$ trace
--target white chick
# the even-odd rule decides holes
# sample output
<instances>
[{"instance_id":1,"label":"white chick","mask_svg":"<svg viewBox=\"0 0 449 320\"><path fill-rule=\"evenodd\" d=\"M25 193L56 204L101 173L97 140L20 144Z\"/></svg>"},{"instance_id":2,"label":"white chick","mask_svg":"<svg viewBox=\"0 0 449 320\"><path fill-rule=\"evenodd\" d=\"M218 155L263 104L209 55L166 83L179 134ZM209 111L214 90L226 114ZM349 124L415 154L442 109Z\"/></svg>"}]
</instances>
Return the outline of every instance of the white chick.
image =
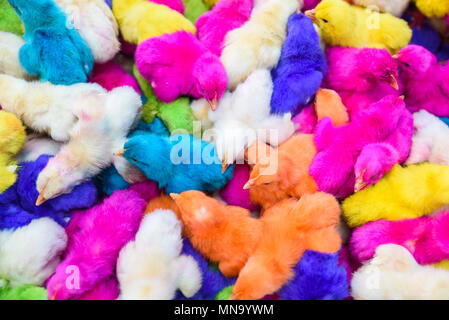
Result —
<instances>
[{"instance_id":1,"label":"white chick","mask_svg":"<svg viewBox=\"0 0 449 320\"><path fill-rule=\"evenodd\" d=\"M410 0L351 0L350 2L353 4L371 9L382 12L387 12L389 13L400 18L407 8L409 4Z\"/></svg>"},{"instance_id":2,"label":"white chick","mask_svg":"<svg viewBox=\"0 0 449 320\"><path fill-rule=\"evenodd\" d=\"M136 235L135 240L128 243L120 252L117 264L117 275L120 285L120 294L119 299L126 300L166 300L173 299L178 287L185 297L192 297L201 287L202 278L201 272L196 262L191 256L181 255L182 245L181 233L182 229L181 223L171 210L157 210L145 216Z\"/></svg>"},{"instance_id":3,"label":"white chick","mask_svg":"<svg viewBox=\"0 0 449 320\"><path fill-rule=\"evenodd\" d=\"M409 157L406 162L406 164L413 164L427 161L442 165L449 165L449 127L437 117L424 110L422 110L413 114L414 122L414 135L413 135L411 151Z\"/></svg>"},{"instance_id":4,"label":"white chick","mask_svg":"<svg viewBox=\"0 0 449 320\"><path fill-rule=\"evenodd\" d=\"M104 63L113 59L120 49L120 43L118 39L118 25L109 6L102 0L55 0L56 4L64 11L92 52L95 62L100 63Z\"/></svg>"},{"instance_id":5,"label":"white chick","mask_svg":"<svg viewBox=\"0 0 449 320\"><path fill-rule=\"evenodd\" d=\"M59 153L48 162L46 166L40 173L36 182L36 188L39 193L36 205L39 205L47 200L72 191L75 186L96 175L103 169L113 164L121 176L129 183L134 183L146 180L145 176L132 164L115 155L115 151L123 148L128 133L140 117L141 103L140 98L131 87L118 87L106 94L102 93L92 92L76 99L74 105L74 114L80 119L70 132L70 141L62 147Z\"/></svg>"},{"instance_id":6,"label":"white chick","mask_svg":"<svg viewBox=\"0 0 449 320\"><path fill-rule=\"evenodd\" d=\"M270 0L260 4L254 9L249 20L242 26L229 32L226 36L224 46L221 57L221 60L226 70L228 77L228 87L231 91L236 88L238 84L244 82L247 77L255 70L259 68L271 69L276 66L279 60L283 43L286 37L286 32L288 17L303 5L303 0Z\"/></svg>"},{"instance_id":7,"label":"white chick","mask_svg":"<svg viewBox=\"0 0 449 320\"><path fill-rule=\"evenodd\" d=\"M273 89L273 84L269 70L265 69L258 69L251 74L244 83L240 84L233 93L227 92L220 101L216 111L209 110L209 120L215 124L210 131L206 131L203 136L203 140L210 140L214 143L217 149L217 155L224 165L233 163L236 159L238 163L243 163L245 151L247 147L257 140L267 143L275 147L289 138L295 131L294 123L292 122L290 112L281 116L270 114L270 102ZM209 134L213 137L209 139Z\"/></svg>"},{"instance_id":8,"label":"white chick","mask_svg":"<svg viewBox=\"0 0 449 320\"><path fill-rule=\"evenodd\" d=\"M449 300L449 271L429 266L423 266L418 264L412 255L408 250L401 246L393 244L386 244L378 247L374 258L367 262L354 274L351 282L352 296L358 300Z\"/></svg>"},{"instance_id":9,"label":"white chick","mask_svg":"<svg viewBox=\"0 0 449 320\"><path fill-rule=\"evenodd\" d=\"M25 162L35 161L41 155L56 155L62 147L62 143L53 140L43 135L33 133L28 135L25 144L15 158L18 163Z\"/></svg>"},{"instance_id":10,"label":"white chick","mask_svg":"<svg viewBox=\"0 0 449 320\"><path fill-rule=\"evenodd\" d=\"M53 274L57 266L60 262L60 257L67 245L67 236L63 227L62 227L50 218L34 219L30 224L14 230L0 230L0 277L9 280L11 286L27 284L41 286L48 277Z\"/></svg>"},{"instance_id":11,"label":"white chick","mask_svg":"<svg viewBox=\"0 0 449 320\"><path fill-rule=\"evenodd\" d=\"M15 34L7 32L0 31L0 73L8 74L20 78L30 78L30 77L23 68L20 63L19 58L19 50L25 43L23 39Z\"/></svg>"}]
</instances>

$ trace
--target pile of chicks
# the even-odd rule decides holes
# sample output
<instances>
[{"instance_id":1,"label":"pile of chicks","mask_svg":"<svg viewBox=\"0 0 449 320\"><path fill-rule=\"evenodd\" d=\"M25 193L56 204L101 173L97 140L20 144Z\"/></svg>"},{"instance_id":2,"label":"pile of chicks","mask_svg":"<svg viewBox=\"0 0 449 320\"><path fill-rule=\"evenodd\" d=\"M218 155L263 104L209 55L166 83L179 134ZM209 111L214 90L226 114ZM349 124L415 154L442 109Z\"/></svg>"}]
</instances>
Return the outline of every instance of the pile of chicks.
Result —
<instances>
[{"instance_id":1,"label":"pile of chicks","mask_svg":"<svg viewBox=\"0 0 449 320\"><path fill-rule=\"evenodd\" d=\"M0 0L0 299L79 299L90 300L141 299L274 299L449 299L449 106L449 4L449 0L84 0Z\"/></svg>"}]
</instances>

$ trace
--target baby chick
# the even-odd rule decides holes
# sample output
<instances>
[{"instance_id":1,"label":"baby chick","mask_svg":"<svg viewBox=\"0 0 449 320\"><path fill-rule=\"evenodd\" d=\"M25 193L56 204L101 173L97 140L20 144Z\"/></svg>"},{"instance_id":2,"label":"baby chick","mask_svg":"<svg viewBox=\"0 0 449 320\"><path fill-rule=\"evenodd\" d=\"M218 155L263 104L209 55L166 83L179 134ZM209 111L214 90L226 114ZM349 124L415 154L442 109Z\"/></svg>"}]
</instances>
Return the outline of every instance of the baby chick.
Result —
<instances>
[{"instance_id":1,"label":"baby chick","mask_svg":"<svg viewBox=\"0 0 449 320\"><path fill-rule=\"evenodd\" d=\"M74 28L70 28L67 23L67 17L52 0L8 0L14 8L25 26L25 31L24 38L26 42L21 48L19 54L20 61L25 70L31 75L39 75L42 81L49 81L54 84L63 84L68 85L80 82L85 82L93 67L94 60L91 52L89 48Z\"/></svg>"},{"instance_id":2,"label":"baby chick","mask_svg":"<svg viewBox=\"0 0 449 320\"><path fill-rule=\"evenodd\" d=\"M383 48L387 49L390 53L395 54L409 43L412 36L412 32L406 21L395 17L388 13L378 13L374 11L356 6L352 6L343 0L322 0L316 8L305 13L320 27L322 38L327 44L333 46L364 47Z\"/></svg>"},{"instance_id":3,"label":"baby chick","mask_svg":"<svg viewBox=\"0 0 449 320\"><path fill-rule=\"evenodd\" d=\"M20 48L26 43L21 37L9 32L0 31L0 73L8 74L15 77L20 78L30 78L30 77L20 63L19 58L19 54Z\"/></svg>"},{"instance_id":4,"label":"baby chick","mask_svg":"<svg viewBox=\"0 0 449 320\"><path fill-rule=\"evenodd\" d=\"M299 8L302 7L302 0L270 0L261 4L254 9L249 20L239 28L233 30L228 33L225 38L225 42L221 57L221 60L226 70L228 77L228 88L233 91L238 84L244 82L249 75L258 68L263 68L270 69L276 66L279 60L281 53L282 45L286 37L286 27L289 16Z\"/></svg>"},{"instance_id":5,"label":"baby chick","mask_svg":"<svg viewBox=\"0 0 449 320\"><path fill-rule=\"evenodd\" d=\"M441 18L448 14L449 14L449 1L447 0L415 0L417 8L428 17L436 17Z\"/></svg>"},{"instance_id":6,"label":"baby chick","mask_svg":"<svg viewBox=\"0 0 449 320\"><path fill-rule=\"evenodd\" d=\"M118 39L118 26L110 8L106 4L103 0L55 0L55 2L66 14L70 18L74 28L78 31L80 36L84 40L91 50L95 62L100 63L104 63L113 59L120 49L120 43Z\"/></svg>"},{"instance_id":7,"label":"baby chick","mask_svg":"<svg viewBox=\"0 0 449 320\"><path fill-rule=\"evenodd\" d=\"M196 30L195 26L180 13L164 5L151 2L147 0L113 0L112 4L112 8L114 15L118 22L121 34L126 41L134 44L138 44L150 38L183 30L195 34Z\"/></svg>"}]
</instances>

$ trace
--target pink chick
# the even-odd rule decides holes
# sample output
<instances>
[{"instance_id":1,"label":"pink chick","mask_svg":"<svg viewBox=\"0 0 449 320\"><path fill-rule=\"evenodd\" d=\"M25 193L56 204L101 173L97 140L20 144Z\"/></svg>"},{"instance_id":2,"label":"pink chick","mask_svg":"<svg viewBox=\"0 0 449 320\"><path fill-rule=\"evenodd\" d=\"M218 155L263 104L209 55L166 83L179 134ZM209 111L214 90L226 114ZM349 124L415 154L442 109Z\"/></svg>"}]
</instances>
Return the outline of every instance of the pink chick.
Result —
<instances>
[{"instance_id":1,"label":"pink chick","mask_svg":"<svg viewBox=\"0 0 449 320\"><path fill-rule=\"evenodd\" d=\"M159 37L151 38L143 42L138 46L135 56L137 68L144 78L148 80L152 86L156 95L162 102L169 103L173 101L181 95L189 95L195 98L206 98L214 111L218 101L222 96L227 86L227 75L225 69L217 56L213 54L192 34L184 31L180 31L172 34L166 34Z\"/></svg>"},{"instance_id":2,"label":"pink chick","mask_svg":"<svg viewBox=\"0 0 449 320\"><path fill-rule=\"evenodd\" d=\"M47 282L48 299L65 300L78 297L94 288L102 282L113 275L120 250L128 242L133 239L139 227L142 218L146 203L136 192L129 190L120 190L115 192L101 203L87 210L77 212L72 219L66 229L69 238L69 242L64 259L58 266L54 274Z\"/></svg>"},{"instance_id":3,"label":"pink chick","mask_svg":"<svg viewBox=\"0 0 449 320\"><path fill-rule=\"evenodd\" d=\"M359 112L373 103L378 101L384 97L393 94L399 96L398 69L397 63L387 50L383 49L366 48L362 49L337 47L329 47L325 50L328 62L328 71L324 83L324 87L332 89L338 92L351 117L354 118Z\"/></svg>"},{"instance_id":4,"label":"pink chick","mask_svg":"<svg viewBox=\"0 0 449 320\"><path fill-rule=\"evenodd\" d=\"M151 0L149 1L157 4L161 4L167 6L173 10L174 10L184 15L184 12L185 8L183 2L180 0Z\"/></svg>"},{"instance_id":5,"label":"pink chick","mask_svg":"<svg viewBox=\"0 0 449 320\"><path fill-rule=\"evenodd\" d=\"M437 58L429 51L422 46L414 45L409 45L397 53L397 61L402 72L400 78L404 85L405 93L405 101L410 111L415 112L423 109L439 117L449 117L449 65L443 66L439 64Z\"/></svg>"},{"instance_id":6,"label":"pink chick","mask_svg":"<svg viewBox=\"0 0 449 320\"><path fill-rule=\"evenodd\" d=\"M77 300L115 300L118 298L120 291L118 282L115 276L111 276L111 277L103 281L91 290L87 292L81 296L77 297Z\"/></svg>"},{"instance_id":7,"label":"pink chick","mask_svg":"<svg viewBox=\"0 0 449 320\"><path fill-rule=\"evenodd\" d=\"M383 142L390 143L392 147L398 149L399 161L408 157L401 155L402 150L410 150L413 132L413 119L404 102L400 97L390 95L371 105L360 113L357 121L353 121L346 125L334 127L330 118L323 118L316 127L314 140L318 151L309 170L310 174L318 185L319 190L332 194L341 199L351 195L355 190L356 185L355 165L364 148L370 144ZM372 181L367 179L380 179L389 169L390 164L388 159L378 160L381 165L377 167L377 171L370 168L369 177L363 178L363 186L368 186ZM376 157L385 157L383 148L369 148L366 152L371 156L374 151L379 152ZM361 159L357 168L361 173L368 172L368 167L364 167L360 164L368 166L369 162Z\"/></svg>"},{"instance_id":8,"label":"pink chick","mask_svg":"<svg viewBox=\"0 0 449 320\"><path fill-rule=\"evenodd\" d=\"M197 20L196 24L198 37L202 44L214 54L220 56L223 48L223 44L226 34L230 31L243 25L250 17L253 5L253 0L220 0L213 8L213 9L205 13Z\"/></svg>"},{"instance_id":9,"label":"pink chick","mask_svg":"<svg viewBox=\"0 0 449 320\"><path fill-rule=\"evenodd\" d=\"M91 75L88 81L92 83L97 83L101 85L106 90L110 91L117 87L126 86L130 86L140 95L142 94L138 84L135 78L128 74L126 72L121 65L115 62L111 61L104 64L95 64Z\"/></svg>"}]
</instances>

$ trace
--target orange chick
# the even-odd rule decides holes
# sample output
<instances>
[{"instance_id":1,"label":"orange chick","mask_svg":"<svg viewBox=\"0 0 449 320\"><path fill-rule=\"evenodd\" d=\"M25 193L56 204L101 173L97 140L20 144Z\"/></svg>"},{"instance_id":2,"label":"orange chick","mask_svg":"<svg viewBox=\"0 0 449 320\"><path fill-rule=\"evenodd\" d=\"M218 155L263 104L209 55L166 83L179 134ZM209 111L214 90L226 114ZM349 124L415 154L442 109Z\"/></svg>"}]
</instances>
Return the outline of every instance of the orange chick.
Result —
<instances>
[{"instance_id":1,"label":"orange chick","mask_svg":"<svg viewBox=\"0 0 449 320\"><path fill-rule=\"evenodd\" d=\"M255 251L251 256L245 266L241 271L233 289L231 299L250 300L259 299L268 294L275 293L294 276L293 268L300 260L305 250L312 250L327 253L335 253L340 249L342 241L336 227L339 223L340 209L338 201L331 195L322 192L309 195L305 195L299 200L291 198L286 199L267 210L261 219L263 223L262 236Z\"/></svg>"},{"instance_id":2,"label":"orange chick","mask_svg":"<svg viewBox=\"0 0 449 320\"><path fill-rule=\"evenodd\" d=\"M210 260L219 264L219 269L223 275L230 277L234 277L238 275L250 256L254 251L261 236L262 222L258 219L251 217L249 211L240 207L223 205L215 199L207 196L203 192L191 190L193 191L186 191L180 194L169 194L175 201L181 213L181 219L184 225L184 231L189 238L194 248Z\"/></svg>"},{"instance_id":3,"label":"orange chick","mask_svg":"<svg viewBox=\"0 0 449 320\"><path fill-rule=\"evenodd\" d=\"M146 208L144 212L145 215L155 211L156 210L161 209L170 210L174 212L177 216L180 221L181 219L181 215L179 210L174 200L169 196L164 193L161 193L161 195L149 201Z\"/></svg>"},{"instance_id":4,"label":"orange chick","mask_svg":"<svg viewBox=\"0 0 449 320\"><path fill-rule=\"evenodd\" d=\"M254 161L254 165L250 174L250 178L244 188L250 188L250 198L253 203L261 206L264 211L280 201L292 197L299 198L306 194L317 192L317 186L314 180L309 174L309 168L317 151L313 139L313 135L307 134L296 134L290 138L276 149L259 142L254 143L247 151L248 162ZM265 154L259 150L268 150Z\"/></svg>"},{"instance_id":5,"label":"orange chick","mask_svg":"<svg viewBox=\"0 0 449 320\"><path fill-rule=\"evenodd\" d=\"M338 93L333 90L327 89L319 89L316 95L315 104L315 109L317 116L318 121L326 117L330 117L332 120L334 126L339 126L348 123L349 119L346 107L344 105Z\"/></svg>"}]
</instances>

